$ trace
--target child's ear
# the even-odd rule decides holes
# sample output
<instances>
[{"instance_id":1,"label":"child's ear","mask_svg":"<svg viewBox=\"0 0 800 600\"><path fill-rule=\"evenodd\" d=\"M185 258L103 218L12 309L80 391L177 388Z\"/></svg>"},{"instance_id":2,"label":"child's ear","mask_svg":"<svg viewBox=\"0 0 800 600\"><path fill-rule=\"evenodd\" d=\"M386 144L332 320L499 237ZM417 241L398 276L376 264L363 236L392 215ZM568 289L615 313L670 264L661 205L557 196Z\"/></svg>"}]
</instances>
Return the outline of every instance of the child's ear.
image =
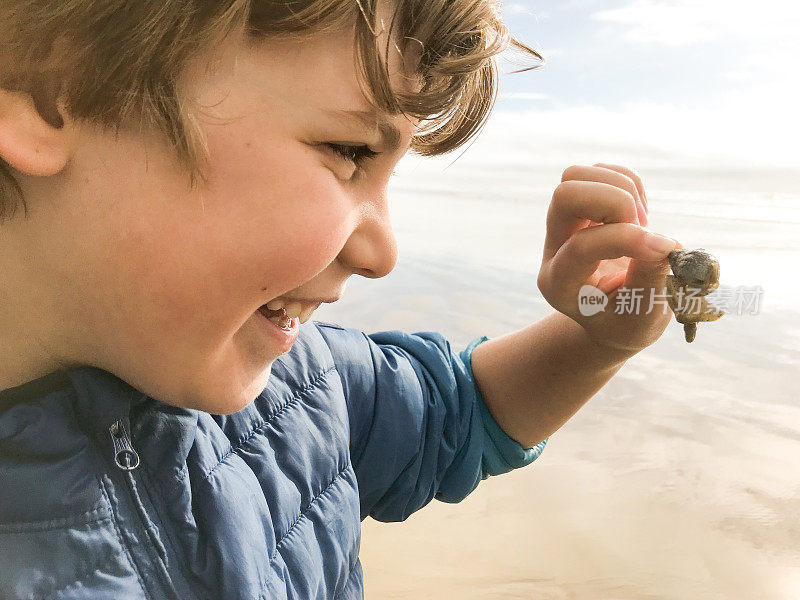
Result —
<instances>
[{"instance_id":1,"label":"child's ear","mask_svg":"<svg viewBox=\"0 0 800 600\"><path fill-rule=\"evenodd\" d=\"M19 91L10 91L0 88L0 156L13 168L23 173L33 176L47 176L54 175L62 171L68 162L72 146L72 135L71 123L64 123L63 112L53 102L45 100L41 97L34 98L31 94Z\"/></svg>"}]
</instances>

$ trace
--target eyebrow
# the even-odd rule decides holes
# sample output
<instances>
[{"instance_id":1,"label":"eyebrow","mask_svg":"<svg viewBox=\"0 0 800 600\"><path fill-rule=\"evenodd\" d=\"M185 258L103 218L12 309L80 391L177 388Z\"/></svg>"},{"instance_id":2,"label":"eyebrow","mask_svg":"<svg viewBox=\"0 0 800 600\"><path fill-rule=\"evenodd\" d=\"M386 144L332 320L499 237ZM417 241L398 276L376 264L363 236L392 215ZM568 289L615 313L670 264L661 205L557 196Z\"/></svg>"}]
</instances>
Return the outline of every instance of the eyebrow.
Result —
<instances>
[{"instance_id":1,"label":"eyebrow","mask_svg":"<svg viewBox=\"0 0 800 600\"><path fill-rule=\"evenodd\" d=\"M392 123L382 118L374 111L350 110L334 110L328 109L322 111L327 115L332 117L356 122L360 125L372 131L377 130L381 138L382 145L389 151L396 151L400 146L402 135L399 129Z\"/></svg>"}]
</instances>

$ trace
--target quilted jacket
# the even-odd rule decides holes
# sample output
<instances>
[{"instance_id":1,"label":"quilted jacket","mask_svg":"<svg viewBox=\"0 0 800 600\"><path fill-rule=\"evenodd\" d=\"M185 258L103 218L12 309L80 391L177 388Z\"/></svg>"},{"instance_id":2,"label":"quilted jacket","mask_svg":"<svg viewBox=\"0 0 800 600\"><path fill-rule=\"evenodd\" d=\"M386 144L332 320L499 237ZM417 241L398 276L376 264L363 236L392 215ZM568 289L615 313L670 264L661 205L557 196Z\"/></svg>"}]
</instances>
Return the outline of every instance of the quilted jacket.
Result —
<instances>
[{"instance_id":1,"label":"quilted jacket","mask_svg":"<svg viewBox=\"0 0 800 600\"><path fill-rule=\"evenodd\" d=\"M471 349L487 339L484 335L456 354L441 333L387 331L372 334L313 320L303 325L292 350L275 361L267 388L244 409L226 416L172 406L143 394L110 373L90 366L59 371L0 393L0 595L1 599L50 600L84 599L347 600L363 598L363 575L359 560L360 524L368 515L380 521L401 521L433 500L460 502L485 478L527 465L538 457L546 442L527 450L505 434L488 411L473 378L470 363Z\"/></svg>"}]
</instances>

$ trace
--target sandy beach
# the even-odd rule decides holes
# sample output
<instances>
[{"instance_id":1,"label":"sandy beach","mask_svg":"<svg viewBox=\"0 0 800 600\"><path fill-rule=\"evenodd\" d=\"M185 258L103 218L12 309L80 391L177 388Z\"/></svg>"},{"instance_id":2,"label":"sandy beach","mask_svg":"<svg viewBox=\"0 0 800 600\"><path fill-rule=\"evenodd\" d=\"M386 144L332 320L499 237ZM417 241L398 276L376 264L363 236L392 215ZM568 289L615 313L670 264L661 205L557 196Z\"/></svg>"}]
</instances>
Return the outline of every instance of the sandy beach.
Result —
<instances>
[{"instance_id":1,"label":"sandy beach","mask_svg":"<svg viewBox=\"0 0 800 600\"><path fill-rule=\"evenodd\" d=\"M709 179L653 172L647 180L651 229L676 237L687 247L704 247L720 258L722 285L763 287L757 314L728 314L715 324L701 324L695 343L685 343L681 326L673 321L660 341L633 358L573 419L552 436L543 455L530 467L484 481L462 504L450 505L435 501L402 523L383 524L368 518L363 524L362 557L368 599L508 599L512 598L604 600L683 599L702 600L794 600L800 597L800 511L800 408L797 366L800 362L800 312L796 309L797 282L789 279L800 259L800 194L780 191L700 186ZM395 271L382 280L351 279L342 302L319 309L314 318L359 328L368 333L389 329L443 332L457 351L478 335L496 337L521 328L552 312L535 285L545 231L544 216L561 170L547 169L510 176L457 164L445 171L417 166L400 173L393 185L390 207L401 254Z\"/></svg>"}]
</instances>

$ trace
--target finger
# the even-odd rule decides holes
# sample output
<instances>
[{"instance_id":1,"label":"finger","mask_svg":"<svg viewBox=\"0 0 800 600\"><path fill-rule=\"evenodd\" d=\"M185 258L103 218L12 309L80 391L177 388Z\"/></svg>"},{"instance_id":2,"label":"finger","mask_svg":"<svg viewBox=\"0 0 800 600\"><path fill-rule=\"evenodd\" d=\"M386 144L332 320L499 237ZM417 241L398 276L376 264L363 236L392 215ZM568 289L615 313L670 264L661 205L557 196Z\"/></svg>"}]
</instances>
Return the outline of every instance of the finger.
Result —
<instances>
[{"instance_id":1,"label":"finger","mask_svg":"<svg viewBox=\"0 0 800 600\"><path fill-rule=\"evenodd\" d=\"M593 166L609 169L624 174L633 180L642 199L645 210L647 213L649 210L649 204L644 187L642 179L638 172L630 168L621 165L602 163L598 163Z\"/></svg>"},{"instance_id":2,"label":"finger","mask_svg":"<svg viewBox=\"0 0 800 600\"><path fill-rule=\"evenodd\" d=\"M618 171L598 166L589 166L575 165L566 169L562 175L562 181L572 180L595 181L610 184L628 191L636 200L637 206L638 224L646 225L647 215L641 193L633 179L627 175Z\"/></svg>"},{"instance_id":3,"label":"finger","mask_svg":"<svg viewBox=\"0 0 800 600\"><path fill-rule=\"evenodd\" d=\"M645 204L649 205L642 179L637 171L623 165L604 163L596 163L594 166L611 170L625 175L631 179L635 184Z\"/></svg>"},{"instance_id":4,"label":"finger","mask_svg":"<svg viewBox=\"0 0 800 600\"><path fill-rule=\"evenodd\" d=\"M631 194L620 188L605 183L569 180L562 183L556 188L547 216L547 232L545 240L544 259L550 260L562 245L576 232L592 222L599 223L638 223L635 199ZM589 228L596 229L600 226Z\"/></svg>"},{"instance_id":5,"label":"finger","mask_svg":"<svg viewBox=\"0 0 800 600\"><path fill-rule=\"evenodd\" d=\"M677 242L671 238L650 232L643 228L630 223L613 223L598 227L582 229L574 234L559 250L550 265L550 273L558 273L558 281L568 281L578 287L587 281L596 270L602 260L619 258L625 256L636 260L656 262L664 260L669 252L675 248Z\"/></svg>"},{"instance_id":6,"label":"finger","mask_svg":"<svg viewBox=\"0 0 800 600\"><path fill-rule=\"evenodd\" d=\"M630 181L637 191L636 197L638 198L640 214L640 225L648 226L648 204L644 194L644 190L641 178L636 172L629 168L618 165L612 165L605 163L598 163L592 166L603 169L608 172L612 172L624 177Z\"/></svg>"}]
</instances>

